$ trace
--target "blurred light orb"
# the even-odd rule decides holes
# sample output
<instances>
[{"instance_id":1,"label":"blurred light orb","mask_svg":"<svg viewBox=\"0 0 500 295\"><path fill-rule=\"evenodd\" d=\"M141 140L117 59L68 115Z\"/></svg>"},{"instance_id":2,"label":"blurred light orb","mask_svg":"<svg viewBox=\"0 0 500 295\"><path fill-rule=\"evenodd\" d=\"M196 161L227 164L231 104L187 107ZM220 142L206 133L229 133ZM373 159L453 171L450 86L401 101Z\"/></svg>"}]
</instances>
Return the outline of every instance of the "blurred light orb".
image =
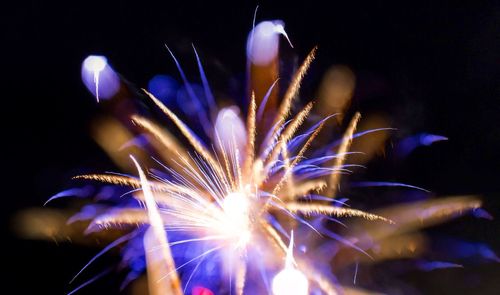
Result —
<instances>
[{"instance_id":1,"label":"blurred light orb","mask_svg":"<svg viewBox=\"0 0 500 295\"><path fill-rule=\"evenodd\" d=\"M82 80L86 87L96 98L99 103L100 98L108 99L114 96L118 91L120 87L120 80L118 76L108 63L106 57L98 55L90 55L83 61L81 71Z\"/></svg>"},{"instance_id":2,"label":"blurred light orb","mask_svg":"<svg viewBox=\"0 0 500 295\"><path fill-rule=\"evenodd\" d=\"M319 96L318 110L321 114L326 115L337 113L344 114L350 103L354 93L356 82L356 78L354 72L349 67L342 65L332 65L327 71L324 76L320 85L318 97ZM341 121L344 115L340 115L336 118Z\"/></svg>"},{"instance_id":3,"label":"blurred light orb","mask_svg":"<svg viewBox=\"0 0 500 295\"><path fill-rule=\"evenodd\" d=\"M221 109L218 114L216 119L215 128L217 141L218 143L220 138L220 145L228 152L236 146L241 154L244 150L246 142L246 127L244 122L240 117L240 112L239 108L235 106L232 106Z\"/></svg>"},{"instance_id":4,"label":"blurred light orb","mask_svg":"<svg viewBox=\"0 0 500 295\"><path fill-rule=\"evenodd\" d=\"M107 60L105 56L90 55L84 60L83 65L86 70L93 72L100 72L105 68L107 64Z\"/></svg>"},{"instance_id":5,"label":"blurred light orb","mask_svg":"<svg viewBox=\"0 0 500 295\"><path fill-rule=\"evenodd\" d=\"M279 35L283 35L289 42L291 44L284 29L284 22L279 20L273 21L265 21L261 22L251 31L247 40L247 57L252 63L260 66L264 66L269 64L277 57L279 48Z\"/></svg>"},{"instance_id":6,"label":"blurred light orb","mask_svg":"<svg viewBox=\"0 0 500 295\"><path fill-rule=\"evenodd\" d=\"M178 82L173 78L171 76L159 74L150 79L148 83L148 91L163 102L168 103L175 99L177 94L177 91L179 87Z\"/></svg>"},{"instance_id":7,"label":"blurred light orb","mask_svg":"<svg viewBox=\"0 0 500 295\"><path fill-rule=\"evenodd\" d=\"M272 291L274 295L307 295L309 286L308 280L304 274L295 268L291 267L286 267L281 271L273 278L272 285Z\"/></svg>"}]
</instances>

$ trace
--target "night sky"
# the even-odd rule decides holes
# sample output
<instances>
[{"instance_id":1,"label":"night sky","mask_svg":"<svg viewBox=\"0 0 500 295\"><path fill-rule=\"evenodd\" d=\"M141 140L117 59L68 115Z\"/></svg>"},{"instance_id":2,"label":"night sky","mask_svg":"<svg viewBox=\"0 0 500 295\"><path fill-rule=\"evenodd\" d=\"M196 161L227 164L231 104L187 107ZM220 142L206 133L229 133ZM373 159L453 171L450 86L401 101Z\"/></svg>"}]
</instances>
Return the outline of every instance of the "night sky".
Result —
<instances>
[{"instance_id":1,"label":"night sky","mask_svg":"<svg viewBox=\"0 0 500 295\"><path fill-rule=\"evenodd\" d=\"M195 74L195 65L190 46L193 41L207 62L215 88L232 90L242 84L245 67L245 42L252 23L256 2L215 4L210 1L142 1L22 1L14 6L3 4L2 31L3 67L3 148L4 173L2 215L6 236L2 267L5 288L12 288L14 294L64 294L70 291L69 280L98 250L65 243L60 244L44 241L26 241L17 237L12 231L11 217L21 209L41 206L50 196L70 186L72 177L80 171L102 171L116 169L90 136L90 122L100 108L80 80L80 63L89 54L104 54L116 70L137 87L145 87L152 76L162 73L179 77L164 45L168 44L186 66L186 72ZM317 59L304 83L303 95L313 96L323 73L332 64L347 64L357 76L357 86L352 109L385 112L394 126L408 133L426 132L447 136L450 141L419 149L401 164L388 164L387 169L398 168L398 176L384 170L380 175L401 180L429 189L437 195L476 194L483 196L485 209L498 218L492 221L466 217L436 229L431 233L458 236L467 240L488 243L500 256L500 156L500 3L496 1L452 1L448 3L438 1L390 2L382 1L305 1L294 3L282 1L261 1L257 20L282 19L295 48L285 50L302 58L315 45L319 46ZM409 276L408 283L419 286L427 294L471 294L481 291L483 295L500 291L500 264L487 264ZM78 294L116 294L121 278L115 277L83 290ZM374 169L383 170L383 159L374 163ZM468 279L481 282L471 285L461 284ZM112 263L117 259L111 255L102 261ZM88 271L98 273L97 267Z\"/></svg>"}]
</instances>

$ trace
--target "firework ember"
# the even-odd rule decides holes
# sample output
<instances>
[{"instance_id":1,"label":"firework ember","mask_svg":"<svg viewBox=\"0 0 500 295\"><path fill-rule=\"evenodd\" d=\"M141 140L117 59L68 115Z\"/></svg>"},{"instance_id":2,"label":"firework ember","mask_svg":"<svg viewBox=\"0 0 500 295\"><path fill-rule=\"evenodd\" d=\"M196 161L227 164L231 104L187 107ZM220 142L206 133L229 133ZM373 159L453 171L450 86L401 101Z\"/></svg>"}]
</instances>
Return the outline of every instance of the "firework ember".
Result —
<instances>
[{"instance_id":1,"label":"firework ember","mask_svg":"<svg viewBox=\"0 0 500 295\"><path fill-rule=\"evenodd\" d=\"M91 93L95 95L97 102L99 102L100 98L105 98L105 99L113 97L118 90L119 86L119 78L110 66L108 65L107 60L104 56L99 56L91 55L85 59L82 65L82 80Z\"/></svg>"}]
</instances>

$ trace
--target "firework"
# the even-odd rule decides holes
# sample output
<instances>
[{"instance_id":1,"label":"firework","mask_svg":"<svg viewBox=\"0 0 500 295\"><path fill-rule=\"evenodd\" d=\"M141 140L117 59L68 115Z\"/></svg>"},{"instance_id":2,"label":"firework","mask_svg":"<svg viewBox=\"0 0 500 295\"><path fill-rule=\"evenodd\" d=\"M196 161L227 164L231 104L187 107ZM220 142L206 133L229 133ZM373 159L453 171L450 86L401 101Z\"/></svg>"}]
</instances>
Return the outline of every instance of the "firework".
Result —
<instances>
[{"instance_id":1,"label":"firework","mask_svg":"<svg viewBox=\"0 0 500 295\"><path fill-rule=\"evenodd\" d=\"M136 211L133 215L127 208L94 220L93 225L103 228L119 224L149 223L157 236L159 227L164 227L167 231L185 231L197 237L175 243L210 241L217 245L203 254L199 258L218 250L225 256L226 270L234 276L237 293L242 293L245 286L245 275L248 262L245 258L249 253L276 251L278 257L287 255L287 247L276 227L269 222L271 215L279 215L288 222L295 221L314 227L298 215L323 214L338 217L353 216L390 223L391 221L381 216L350 208L333 206L324 202L304 199L311 191L324 189L339 181L337 177L330 177L348 168L343 163L357 120L354 120L343 139L338 154L305 159L304 155L321 130L325 121L319 123L304 134L295 134L311 110L311 103L287 122L291 101L296 94L300 81L313 57L314 50L294 78L294 88L280 108L274 127L265 135L261 149L256 149L257 129L255 97L252 95L246 126L233 109L222 109L217 117L213 134L215 151L208 150L181 120L169 109L150 93L145 92L151 99L177 127L196 152L193 156L186 150L172 150L176 158L174 166L163 167L172 177L167 179L153 173L150 176L156 180L149 184L142 175L140 180L121 176L107 175L84 175L77 177L115 184L127 184L141 189L142 193L136 193L135 198L146 203L147 212ZM161 142L170 143L173 139L156 131L143 119L133 118L134 122L159 137ZM170 275L175 276L175 271L170 271L162 279L169 279ZM331 159L335 160L333 165L321 165ZM161 209L157 210L152 200L159 204ZM156 191L153 197L150 186ZM292 149L291 143L299 147ZM168 247L165 241L162 247ZM166 143L165 148L172 148Z\"/></svg>"},{"instance_id":2,"label":"firework","mask_svg":"<svg viewBox=\"0 0 500 295\"><path fill-rule=\"evenodd\" d=\"M314 59L317 49L313 48L293 75L282 99L278 99L277 65L279 54L279 35L284 36L291 43L281 21L268 21L257 24L249 35L247 47L249 81L248 106L243 112L237 106L219 107L210 89L198 53L194 50L199 67L204 95L202 100L188 81L172 51L167 48L179 69L190 103L197 108L191 115L202 124L197 135L178 114L147 90L143 90L143 96L159 109L174 127L167 131L159 124L133 110L125 120L102 119L96 139L118 164L139 177L117 173L79 175L74 179L98 182L131 188L120 199L134 199L132 203L99 210L73 220L91 219L87 232L102 232L108 229L127 228L131 232L112 243L91 262L108 250L127 241L141 240L148 276L148 287L151 294L189 294L189 284L205 264L210 268L218 283L200 280L195 287L205 290L209 287L222 293L259 294L272 291L275 295L290 294L307 294L314 291L330 294L351 290L337 283L331 273L324 271L324 263L312 249L335 242L331 249L338 249L339 245L360 254L348 256L340 265L358 264L360 256L372 261L388 259L394 255L390 250L391 240L397 246L406 245L416 251L424 239L414 233L417 229L479 207L481 202L474 197L451 198L392 208L379 212L369 212L349 207L338 195L342 175L361 166L348 160L358 151L350 149L354 139L375 132L385 133L391 128L377 128L356 132L362 115L357 112L350 118L344 131L331 142L328 130L342 122L353 91L354 81L352 72L343 68L332 70L332 75L344 77L344 82L332 88L322 87L319 103L321 118L314 117L315 103L311 102L296 111L293 106L297 103L301 82ZM112 98L118 92L117 76L104 57L92 56L83 61L82 76L87 87L97 98ZM357 219L348 235L341 236L329 228L331 223L343 223L338 219L352 217ZM137 139L133 134L145 135L147 148L135 153L126 148L131 144L137 146ZM381 185L420 188L398 183L370 182L363 185ZM123 260L133 260L142 254L131 254L131 245ZM294 234L302 249L294 255ZM375 246L388 245L376 253ZM337 103L327 103L332 95ZM145 172L146 167L158 167ZM66 195L56 195L52 200ZM209 285L199 287L200 282ZM148 156L148 151L156 157Z\"/></svg>"}]
</instances>

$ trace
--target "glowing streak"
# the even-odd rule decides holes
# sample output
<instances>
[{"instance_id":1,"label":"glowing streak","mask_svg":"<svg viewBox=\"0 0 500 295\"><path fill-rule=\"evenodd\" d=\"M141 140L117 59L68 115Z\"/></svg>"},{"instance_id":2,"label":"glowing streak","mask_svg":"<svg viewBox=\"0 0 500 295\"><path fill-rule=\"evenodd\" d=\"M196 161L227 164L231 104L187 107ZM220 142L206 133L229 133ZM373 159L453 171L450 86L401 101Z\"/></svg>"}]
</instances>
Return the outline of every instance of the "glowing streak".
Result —
<instances>
[{"instance_id":1,"label":"glowing streak","mask_svg":"<svg viewBox=\"0 0 500 295\"><path fill-rule=\"evenodd\" d=\"M308 115L312 108L312 103L308 103L301 112L298 113L292 121L278 138L276 143L273 143L274 145L269 157L267 158L265 166L266 168L266 174L271 167L269 166L275 163L274 162L278 156L283 147L292 137L304 121Z\"/></svg>"},{"instance_id":2,"label":"glowing streak","mask_svg":"<svg viewBox=\"0 0 500 295\"><path fill-rule=\"evenodd\" d=\"M247 122L247 135L246 154L244 168L244 176L248 178L252 177L252 167L254 162L255 154L255 149L256 127L256 108L255 93L252 92L251 100L248 113Z\"/></svg>"},{"instance_id":3,"label":"glowing streak","mask_svg":"<svg viewBox=\"0 0 500 295\"><path fill-rule=\"evenodd\" d=\"M93 73L96 95L97 102L99 102L99 74L103 71L107 64L107 59L103 56L97 56L91 55L85 59L83 65L86 70Z\"/></svg>"},{"instance_id":4,"label":"glowing streak","mask_svg":"<svg viewBox=\"0 0 500 295\"><path fill-rule=\"evenodd\" d=\"M185 159L189 159L189 156L173 136L169 133L151 121L143 117L137 115L133 115L132 118L133 123L143 128L153 135L169 152L169 155L171 158L172 154L176 154L180 157Z\"/></svg>"},{"instance_id":5,"label":"glowing streak","mask_svg":"<svg viewBox=\"0 0 500 295\"><path fill-rule=\"evenodd\" d=\"M316 51L317 51L317 47L314 47L308 55L302 64L294 75L292 81L285 94L282 102L279 108L278 113L272 125L276 125L280 120L285 120L288 115L290 111L293 99L295 98L300 88L300 84L310 65L314 59Z\"/></svg>"},{"instance_id":6,"label":"glowing streak","mask_svg":"<svg viewBox=\"0 0 500 295\"><path fill-rule=\"evenodd\" d=\"M246 261L241 257L239 257L236 267L236 274L235 281L236 295L243 295L246 279L246 271L247 273Z\"/></svg>"},{"instance_id":7,"label":"glowing streak","mask_svg":"<svg viewBox=\"0 0 500 295\"><path fill-rule=\"evenodd\" d=\"M189 284L191 281L191 280L198 269L207 256L205 256L200 259L200 260L196 265L185 284L183 291L185 293L188 288ZM205 292L209 294L202 293L204 292L202 291L198 293L195 291L191 294L203 295L207 295L211 294L213 295L213 293L208 293L209 291ZM196 290L197 287L193 288Z\"/></svg>"},{"instance_id":8,"label":"glowing streak","mask_svg":"<svg viewBox=\"0 0 500 295\"><path fill-rule=\"evenodd\" d=\"M313 191L319 192L320 191L327 185L325 181L321 180L316 180L312 181L309 181L299 185L294 186L294 192L295 194L290 197L292 199L303 196Z\"/></svg>"},{"instance_id":9,"label":"glowing streak","mask_svg":"<svg viewBox=\"0 0 500 295\"><path fill-rule=\"evenodd\" d=\"M284 24L282 23L278 23L275 27L275 31L280 34L283 35L288 42L291 48L293 48L294 47L289 38L284 28Z\"/></svg>"},{"instance_id":10,"label":"glowing streak","mask_svg":"<svg viewBox=\"0 0 500 295\"><path fill-rule=\"evenodd\" d=\"M123 186L129 186L133 188L141 188L140 180L130 177L117 175L105 174L87 174L85 175L79 175L72 178L74 179L91 180ZM150 182L149 184L152 190L156 192L180 192L193 193L189 188L181 186L164 183L156 182Z\"/></svg>"},{"instance_id":11,"label":"glowing streak","mask_svg":"<svg viewBox=\"0 0 500 295\"><path fill-rule=\"evenodd\" d=\"M233 175L231 171L231 167L227 152L225 147L222 142L221 138L216 129L216 136L217 142L222 154L222 156L224 163L224 167L226 171L226 175L229 182L233 190L236 190L236 187Z\"/></svg>"},{"instance_id":12,"label":"glowing streak","mask_svg":"<svg viewBox=\"0 0 500 295\"><path fill-rule=\"evenodd\" d=\"M277 78L269 88L268 90L261 101L261 102L258 109L257 116L257 118L260 122L261 120L263 115L267 102L270 97L273 90L279 80L279 78Z\"/></svg>"},{"instance_id":13,"label":"glowing streak","mask_svg":"<svg viewBox=\"0 0 500 295\"><path fill-rule=\"evenodd\" d=\"M211 112L212 112L216 109L217 105L214 99L214 97L209 85L206 75L201 62L197 51L194 45L192 43L192 47L195 54L198 65L198 67L203 86L204 91L205 93L205 97L208 103Z\"/></svg>"},{"instance_id":14,"label":"glowing streak","mask_svg":"<svg viewBox=\"0 0 500 295\"><path fill-rule=\"evenodd\" d=\"M359 112L357 112L352 119L346 131L343 136L341 144L337 152L340 156L336 158L334 163L333 168L337 167L341 167L344 163L350 146L352 142L354 132L361 116ZM329 190L328 194L333 198L335 197L335 193L340 180L340 173L332 173L330 177L329 184Z\"/></svg>"},{"instance_id":15,"label":"glowing streak","mask_svg":"<svg viewBox=\"0 0 500 295\"><path fill-rule=\"evenodd\" d=\"M273 195L277 194L279 191L283 182L287 181L291 175L294 167L295 167L302 158L305 152L312 142L314 140L321 130L323 126L323 124L322 124L318 126L318 127L312 134L305 144L303 146L297 155L294 160L289 166L284 175L280 180L278 184L275 187L273 191Z\"/></svg>"},{"instance_id":16,"label":"glowing streak","mask_svg":"<svg viewBox=\"0 0 500 295\"><path fill-rule=\"evenodd\" d=\"M286 194L281 199L285 201L289 201L291 197L295 195L295 187L292 173L290 173L284 181L286 184ZM282 146L282 154L284 165L285 173L293 171L293 168L291 162L290 164L290 159L287 147L284 143Z\"/></svg>"},{"instance_id":17,"label":"glowing streak","mask_svg":"<svg viewBox=\"0 0 500 295\"><path fill-rule=\"evenodd\" d=\"M156 242L161 248L161 252L159 253L160 263L149 261L148 270L151 276L149 279L149 286L154 290L149 290L153 294L172 294L181 295L182 291L177 273L175 270L175 264L173 260L163 222L161 217L149 183L142 169L136 159L132 156L130 156L135 165L139 175L142 189L144 194L146 207L148 212L149 220L151 226L148 230L145 236L145 245L146 251L149 251L151 246ZM159 277L165 270L171 274L167 285L162 284L158 284Z\"/></svg>"},{"instance_id":18,"label":"glowing streak","mask_svg":"<svg viewBox=\"0 0 500 295\"><path fill-rule=\"evenodd\" d=\"M294 241L294 234L292 229L290 236L290 240L289 245L287 249L285 264L285 267L292 267L295 265L296 265L293 255Z\"/></svg>"},{"instance_id":19,"label":"glowing streak","mask_svg":"<svg viewBox=\"0 0 500 295\"><path fill-rule=\"evenodd\" d=\"M275 248L275 249L279 250L280 255L287 252L286 251L287 247L274 227L267 222L268 221L261 220L260 223L261 227L263 228L267 238Z\"/></svg>"},{"instance_id":20,"label":"glowing streak","mask_svg":"<svg viewBox=\"0 0 500 295\"><path fill-rule=\"evenodd\" d=\"M104 254L113 248L120 244L129 240L133 237L134 237L135 233L131 233L121 237L108 245L103 249L88 262L71 280L69 283L71 284L84 270L96 260Z\"/></svg>"},{"instance_id":21,"label":"glowing streak","mask_svg":"<svg viewBox=\"0 0 500 295\"><path fill-rule=\"evenodd\" d=\"M144 211L144 210L133 208L124 208L122 209L115 209L108 212L104 214L100 215L93 219L93 220L87 228L85 233L90 233L95 232L104 228L116 227L126 225L133 225L148 224L148 218Z\"/></svg>"},{"instance_id":22,"label":"glowing streak","mask_svg":"<svg viewBox=\"0 0 500 295\"><path fill-rule=\"evenodd\" d=\"M190 143L197 152L203 157L218 174L221 178L225 178L222 170L210 153L203 145L193 134L189 128L168 108L160 101L150 93L143 89L143 90L158 107L171 119Z\"/></svg>"},{"instance_id":23,"label":"glowing streak","mask_svg":"<svg viewBox=\"0 0 500 295\"><path fill-rule=\"evenodd\" d=\"M361 217L371 221L379 220L391 223L395 223L394 222L384 217L374 214L369 213L359 210L347 208L338 207L334 207L329 205L318 204L298 203L292 202L294 203L286 203L285 208L291 212L295 213L299 212L307 215L310 214L322 214L333 215L337 217Z\"/></svg>"},{"instance_id":24,"label":"glowing streak","mask_svg":"<svg viewBox=\"0 0 500 295\"><path fill-rule=\"evenodd\" d=\"M74 294L83 288L94 282L99 279L111 272L112 268L107 268L107 269L95 276L89 280L85 282L72 291L67 294L70 295Z\"/></svg>"}]
</instances>

